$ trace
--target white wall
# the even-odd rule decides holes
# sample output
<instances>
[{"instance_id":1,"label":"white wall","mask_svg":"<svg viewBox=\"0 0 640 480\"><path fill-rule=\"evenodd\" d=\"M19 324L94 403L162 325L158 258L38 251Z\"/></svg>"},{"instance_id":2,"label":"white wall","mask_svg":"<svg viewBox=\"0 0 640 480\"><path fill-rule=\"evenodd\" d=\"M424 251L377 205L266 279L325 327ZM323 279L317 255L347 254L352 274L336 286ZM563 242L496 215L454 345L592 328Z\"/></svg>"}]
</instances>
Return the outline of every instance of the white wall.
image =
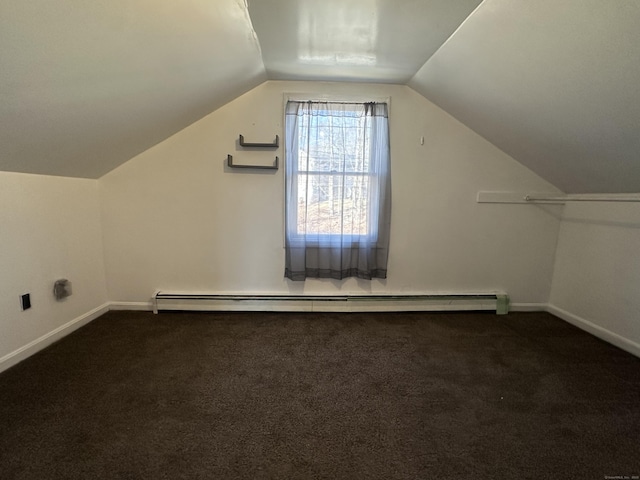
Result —
<instances>
[{"instance_id":1,"label":"white wall","mask_svg":"<svg viewBox=\"0 0 640 480\"><path fill-rule=\"evenodd\" d=\"M78 179L0 172L0 370L10 366L89 320L98 312L103 311L107 301L98 190L97 180ZM58 278L68 278L73 284L73 295L58 303L53 296L53 283ZM19 295L30 292L32 305L30 310L21 311Z\"/></svg>"},{"instance_id":2,"label":"white wall","mask_svg":"<svg viewBox=\"0 0 640 480\"><path fill-rule=\"evenodd\" d=\"M266 82L99 179L100 186L109 300L117 302L147 302L155 289L189 291L275 293L385 292L390 293L505 289L516 303L547 303L559 222L559 210L528 205L500 205L476 204L478 190L557 191L550 185L406 86L302 82ZM393 199L391 246L387 280L311 280L296 283L284 279L283 224L283 172L229 170L225 166L226 154L233 154L236 163L271 163L276 152L238 151L237 136L242 133L248 141L271 141L277 133L282 138L283 92L323 93L391 98L390 117ZM276 153L283 156L282 146Z\"/></svg>"},{"instance_id":3,"label":"white wall","mask_svg":"<svg viewBox=\"0 0 640 480\"><path fill-rule=\"evenodd\" d=\"M552 312L590 332L640 356L640 203L591 203L570 203L566 205L559 236L550 302Z\"/></svg>"}]
</instances>

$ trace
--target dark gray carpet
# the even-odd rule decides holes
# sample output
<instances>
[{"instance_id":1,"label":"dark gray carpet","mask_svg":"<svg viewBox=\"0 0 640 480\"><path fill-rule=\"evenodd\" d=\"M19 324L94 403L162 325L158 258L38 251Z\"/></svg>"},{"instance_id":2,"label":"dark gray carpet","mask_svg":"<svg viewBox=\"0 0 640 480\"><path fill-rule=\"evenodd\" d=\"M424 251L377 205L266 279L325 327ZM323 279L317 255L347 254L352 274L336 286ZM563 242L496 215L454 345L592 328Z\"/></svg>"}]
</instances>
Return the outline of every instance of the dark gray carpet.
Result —
<instances>
[{"instance_id":1,"label":"dark gray carpet","mask_svg":"<svg viewBox=\"0 0 640 480\"><path fill-rule=\"evenodd\" d=\"M0 479L399 479L603 479L607 476L640 475L640 360L545 313L501 316L484 313L285 314L273 313L152 314L144 312L111 312L0 376Z\"/></svg>"}]
</instances>

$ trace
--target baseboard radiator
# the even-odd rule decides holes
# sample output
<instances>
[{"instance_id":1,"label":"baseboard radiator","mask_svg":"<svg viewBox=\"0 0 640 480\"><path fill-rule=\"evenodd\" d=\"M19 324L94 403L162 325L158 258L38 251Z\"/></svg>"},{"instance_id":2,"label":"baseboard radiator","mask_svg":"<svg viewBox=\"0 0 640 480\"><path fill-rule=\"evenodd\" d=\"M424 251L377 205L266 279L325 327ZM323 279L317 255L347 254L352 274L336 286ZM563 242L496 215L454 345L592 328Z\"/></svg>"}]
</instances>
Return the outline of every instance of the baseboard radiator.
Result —
<instances>
[{"instance_id":1,"label":"baseboard radiator","mask_svg":"<svg viewBox=\"0 0 640 480\"><path fill-rule=\"evenodd\" d=\"M152 299L154 313L161 311L295 311L326 312L407 311L494 311L498 314L507 314L509 307L509 296L502 292L453 294L367 295L272 295L184 293L156 291Z\"/></svg>"}]
</instances>

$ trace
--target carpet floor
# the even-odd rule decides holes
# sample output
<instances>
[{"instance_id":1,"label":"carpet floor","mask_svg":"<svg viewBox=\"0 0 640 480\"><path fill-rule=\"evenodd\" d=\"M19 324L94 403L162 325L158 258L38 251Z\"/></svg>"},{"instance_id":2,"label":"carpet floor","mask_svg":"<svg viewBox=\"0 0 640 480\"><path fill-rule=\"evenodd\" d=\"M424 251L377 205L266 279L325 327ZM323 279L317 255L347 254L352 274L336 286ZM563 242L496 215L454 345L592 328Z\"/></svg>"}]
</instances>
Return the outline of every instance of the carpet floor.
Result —
<instances>
[{"instance_id":1,"label":"carpet floor","mask_svg":"<svg viewBox=\"0 0 640 480\"><path fill-rule=\"evenodd\" d=\"M183 313L111 312L0 375L0 477L4 479L563 479L631 478L640 474L640 359L607 344L546 313L512 313L504 317L488 313L357 313L346 314L252 313Z\"/></svg>"}]
</instances>

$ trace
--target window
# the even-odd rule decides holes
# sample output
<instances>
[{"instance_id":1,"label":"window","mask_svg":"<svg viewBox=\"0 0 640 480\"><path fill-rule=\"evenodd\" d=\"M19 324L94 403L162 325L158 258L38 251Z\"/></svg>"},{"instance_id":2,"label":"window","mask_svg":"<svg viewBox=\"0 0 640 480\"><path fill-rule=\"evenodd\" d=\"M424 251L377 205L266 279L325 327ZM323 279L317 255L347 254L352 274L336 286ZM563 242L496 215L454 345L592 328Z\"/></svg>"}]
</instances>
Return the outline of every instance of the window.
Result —
<instances>
[{"instance_id":1,"label":"window","mask_svg":"<svg viewBox=\"0 0 640 480\"><path fill-rule=\"evenodd\" d=\"M390 204L389 156L387 104L381 103L291 102L287 103L285 118L286 167L286 259L285 276L294 280L303 280L308 277L342 278L353 275L361 278L386 277Z\"/></svg>"}]
</instances>

